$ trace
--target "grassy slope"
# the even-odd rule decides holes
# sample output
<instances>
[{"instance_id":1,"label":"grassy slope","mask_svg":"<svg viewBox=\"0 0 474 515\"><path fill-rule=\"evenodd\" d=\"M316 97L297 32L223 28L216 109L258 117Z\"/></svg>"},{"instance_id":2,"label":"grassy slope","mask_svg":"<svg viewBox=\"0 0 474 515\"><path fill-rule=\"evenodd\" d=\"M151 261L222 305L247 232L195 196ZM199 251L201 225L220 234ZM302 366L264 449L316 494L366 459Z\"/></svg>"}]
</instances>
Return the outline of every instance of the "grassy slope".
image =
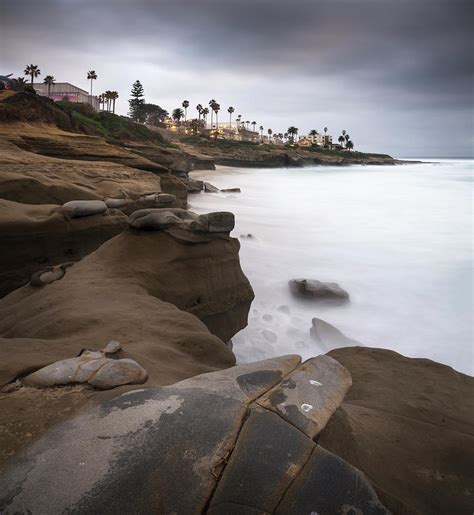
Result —
<instances>
[{"instance_id":1,"label":"grassy slope","mask_svg":"<svg viewBox=\"0 0 474 515\"><path fill-rule=\"evenodd\" d=\"M46 97L26 92L20 92L12 95L11 92L3 92L0 96L0 123L8 123L19 122L52 124L65 131L76 132L103 137L109 140L117 142L124 141L149 142L163 145L168 143L160 133L151 131L144 126L133 122L128 118L105 112L96 112L88 104L76 104L66 101L54 102Z\"/></svg>"}]
</instances>

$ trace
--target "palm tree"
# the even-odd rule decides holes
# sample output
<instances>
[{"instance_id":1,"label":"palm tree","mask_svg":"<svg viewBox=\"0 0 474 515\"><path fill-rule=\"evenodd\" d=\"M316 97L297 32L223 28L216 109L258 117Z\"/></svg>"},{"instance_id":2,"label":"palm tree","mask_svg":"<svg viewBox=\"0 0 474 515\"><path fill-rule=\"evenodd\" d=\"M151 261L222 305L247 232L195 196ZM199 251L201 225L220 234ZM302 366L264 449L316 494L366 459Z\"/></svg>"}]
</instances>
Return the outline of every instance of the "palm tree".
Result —
<instances>
[{"instance_id":1,"label":"palm tree","mask_svg":"<svg viewBox=\"0 0 474 515\"><path fill-rule=\"evenodd\" d=\"M229 129L231 129L232 125L232 115L234 112L235 111L233 107L231 105L227 110L229 114L230 118L230 122Z\"/></svg>"},{"instance_id":2,"label":"palm tree","mask_svg":"<svg viewBox=\"0 0 474 515\"><path fill-rule=\"evenodd\" d=\"M98 97L99 103L99 109L102 110L103 110L103 107L105 103L105 99L104 94L100 94ZM102 105L102 109L101 108Z\"/></svg>"},{"instance_id":3,"label":"palm tree","mask_svg":"<svg viewBox=\"0 0 474 515\"><path fill-rule=\"evenodd\" d=\"M324 131L325 135L324 140L324 147L327 147L327 141L328 143L327 136L328 127L324 127Z\"/></svg>"},{"instance_id":4,"label":"palm tree","mask_svg":"<svg viewBox=\"0 0 474 515\"><path fill-rule=\"evenodd\" d=\"M198 112L198 120L200 121L201 119L203 108L202 104L198 104L196 107L196 109Z\"/></svg>"},{"instance_id":5,"label":"palm tree","mask_svg":"<svg viewBox=\"0 0 474 515\"><path fill-rule=\"evenodd\" d=\"M249 127L250 121L247 121L245 122L246 126L246 130L249 131Z\"/></svg>"},{"instance_id":6,"label":"palm tree","mask_svg":"<svg viewBox=\"0 0 474 515\"><path fill-rule=\"evenodd\" d=\"M263 141L263 133L264 127L262 126L259 127L261 139L262 143Z\"/></svg>"},{"instance_id":7,"label":"palm tree","mask_svg":"<svg viewBox=\"0 0 474 515\"><path fill-rule=\"evenodd\" d=\"M220 104L219 104L216 102L215 102L212 107L212 109L214 112L216 116L216 128L218 131L218 113L220 109Z\"/></svg>"},{"instance_id":8,"label":"palm tree","mask_svg":"<svg viewBox=\"0 0 474 515\"><path fill-rule=\"evenodd\" d=\"M50 96L51 86L54 85L55 81L55 78L51 75L47 75L44 79L44 81L43 81L48 87L48 97Z\"/></svg>"},{"instance_id":9,"label":"palm tree","mask_svg":"<svg viewBox=\"0 0 474 515\"><path fill-rule=\"evenodd\" d=\"M342 136L345 136L346 134L346 130L342 130Z\"/></svg>"},{"instance_id":10,"label":"palm tree","mask_svg":"<svg viewBox=\"0 0 474 515\"><path fill-rule=\"evenodd\" d=\"M354 144L353 143L350 139L346 141L346 148L350 151L354 148Z\"/></svg>"},{"instance_id":11,"label":"palm tree","mask_svg":"<svg viewBox=\"0 0 474 515\"><path fill-rule=\"evenodd\" d=\"M345 134L346 145L347 143L350 139L350 138L349 134Z\"/></svg>"},{"instance_id":12,"label":"palm tree","mask_svg":"<svg viewBox=\"0 0 474 515\"><path fill-rule=\"evenodd\" d=\"M181 119L184 115L184 113L182 109L180 108L175 108L172 112L172 118L179 124Z\"/></svg>"},{"instance_id":13,"label":"palm tree","mask_svg":"<svg viewBox=\"0 0 474 515\"><path fill-rule=\"evenodd\" d=\"M292 126L290 127L289 127L287 131L289 136L290 136L291 143L293 144L295 140L295 138L298 132L298 128Z\"/></svg>"},{"instance_id":14,"label":"palm tree","mask_svg":"<svg viewBox=\"0 0 474 515\"><path fill-rule=\"evenodd\" d=\"M341 134L338 138L338 141L341 145L342 147L345 141L344 135Z\"/></svg>"},{"instance_id":15,"label":"palm tree","mask_svg":"<svg viewBox=\"0 0 474 515\"><path fill-rule=\"evenodd\" d=\"M37 65L29 64L31 65L27 65L24 71L24 75L31 76L31 85L33 85L34 78L38 77L41 73L40 69L39 69L38 65Z\"/></svg>"},{"instance_id":16,"label":"palm tree","mask_svg":"<svg viewBox=\"0 0 474 515\"><path fill-rule=\"evenodd\" d=\"M112 102L112 111L115 115L115 102L119 97L119 95L117 91L111 91L110 94L110 98Z\"/></svg>"},{"instance_id":17,"label":"palm tree","mask_svg":"<svg viewBox=\"0 0 474 515\"><path fill-rule=\"evenodd\" d=\"M91 97L92 95L92 84L94 79L95 81L98 77L95 71L93 70L89 71L88 71L87 75L87 79L91 81L90 92Z\"/></svg>"},{"instance_id":18,"label":"palm tree","mask_svg":"<svg viewBox=\"0 0 474 515\"><path fill-rule=\"evenodd\" d=\"M211 109L210 111L211 113L211 128L212 130L213 120L213 106L216 102L216 100L215 99L211 99L209 102L209 105Z\"/></svg>"},{"instance_id":19,"label":"palm tree","mask_svg":"<svg viewBox=\"0 0 474 515\"><path fill-rule=\"evenodd\" d=\"M253 132L255 132L255 127L257 122L256 121L252 121L251 124L253 127Z\"/></svg>"},{"instance_id":20,"label":"palm tree","mask_svg":"<svg viewBox=\"0 0 474 515\"><path fill-rule=\"evenodd\" d=\"M317 130L314 129L310 131L309 135L310 135L312 139L312 143L314 144L314 139L317 134L318 134Z\"/></svg>"},{"instance_id":21,"label":"palm tree","mask_svg":"<svg viewBox=\"0 0 474 515\"><path fill-rule=\"evenodd\" d=\"M184 100L182 103L182 107L184 108L184 121L186 125L187 112L187 108L189 107L189 102L188 100Z\"/></svg>"},{"instance_id":22,"label":"palm tree","mask_svg":"<svg viewBox=\"0 0 474 515\"><path fill-rule=\"evenodd\" d=\"M271 141L271 137L273 132L271 128L270 127L267 131L269 142Z\"/></svg>"},{"instance_id":23,"label":"palm tree","mask_svg":"<svg viewBox=\"0 0 474 515\"><path fill-rule=\"evenodd\" d=\"M207 107L202 109L202 114L205 121L207 124L207 117L209 113L209 109Z\"/></svg>"}]
</instances>

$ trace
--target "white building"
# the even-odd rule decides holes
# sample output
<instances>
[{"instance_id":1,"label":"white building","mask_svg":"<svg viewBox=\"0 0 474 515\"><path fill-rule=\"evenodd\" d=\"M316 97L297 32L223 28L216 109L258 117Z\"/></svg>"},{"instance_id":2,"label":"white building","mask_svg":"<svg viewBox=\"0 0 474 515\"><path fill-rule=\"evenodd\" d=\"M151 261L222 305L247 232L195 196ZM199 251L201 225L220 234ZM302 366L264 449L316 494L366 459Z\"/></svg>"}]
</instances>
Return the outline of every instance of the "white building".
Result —
<instances>
[{"instance_id":1,"label":"white building","mask_svg":"<svg viewBox=\"0 0 474 515\"><path fill-rule=\"evenodd\" d=\"M303 135L299 137L297 144L300 146L310 146L314 145L320 147L332 147L332 136L330 135L317 133L316 135Z\"/></svg>"}]
</instances>

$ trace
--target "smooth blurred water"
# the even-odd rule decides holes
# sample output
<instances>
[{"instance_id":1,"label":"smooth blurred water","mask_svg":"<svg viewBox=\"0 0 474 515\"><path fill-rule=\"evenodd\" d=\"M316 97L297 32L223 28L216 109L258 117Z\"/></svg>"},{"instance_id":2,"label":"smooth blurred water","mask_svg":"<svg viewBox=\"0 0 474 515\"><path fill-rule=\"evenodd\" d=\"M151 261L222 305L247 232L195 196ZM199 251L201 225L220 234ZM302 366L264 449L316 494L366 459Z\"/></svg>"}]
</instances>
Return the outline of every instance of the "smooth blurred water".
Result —
<instances>
[{"instance_id":1,"label":"smooth blurred water","mask_svg":"<svg viewBox=\"0 0 474 515\"><path fill-rule=\"evenodd\" d=\"M306 358L329 350L318 346L309 333L312 317L321 318L364 345L389 348L408 356L429 358L452 366L462 372L473 374L473 349L472 198L473 160L438 160L434 163L387 166L314 167L301 169L248 169L221 167L216 172L195 172L192 177L206 180L219 187L241 187L242 194L206 193L190 196L191 208L197 212L223 210L235 212L236 220L235 236L251 233L255 239L241 239L241 265L257 294L250 313L249 326L233 338L235 352L239 361L251 361L281 354L298 353ZM300 301L291 296L288 289L288 280L300 277L337 282L351 294L351 303L343 306L326 306ZM277 310L281 306L288 306L290 315Z\"/></svg>"}]
</instances>

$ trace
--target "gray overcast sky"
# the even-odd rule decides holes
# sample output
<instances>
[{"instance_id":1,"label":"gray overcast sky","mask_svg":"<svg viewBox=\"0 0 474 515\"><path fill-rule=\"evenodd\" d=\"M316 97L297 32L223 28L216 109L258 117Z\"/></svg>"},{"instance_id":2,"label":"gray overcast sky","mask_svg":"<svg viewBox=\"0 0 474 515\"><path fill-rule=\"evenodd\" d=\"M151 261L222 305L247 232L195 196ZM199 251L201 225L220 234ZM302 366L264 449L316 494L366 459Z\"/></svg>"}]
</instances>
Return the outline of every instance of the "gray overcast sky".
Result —
<instances>
[{"instance_id":1,"label":"gray overcast sky","mask_svg":"<svg viewBox=\"0 0 474 515\"><path fill-rule=\"evenodd\" d=\"M243 118L283 133L289 125L296 125L302 134L314 128L320 130L326 125L335 137L343 128L349 132L358 149L389 152L397 156L467 156L473 153L473 0L101 0L0 0L0 73L21 75L26 64L38 64L44 76L51 73L58 81L67 81L87 89L86 72L93 68L100 76L93 86L97 93L110 89L119 91L118 111L126 115L131 84L138 78L144 86L147 100L170 110L188 98L195 114L195 105L216 98L224 112L231 104Z\"/></svg>"}]
</instances>

